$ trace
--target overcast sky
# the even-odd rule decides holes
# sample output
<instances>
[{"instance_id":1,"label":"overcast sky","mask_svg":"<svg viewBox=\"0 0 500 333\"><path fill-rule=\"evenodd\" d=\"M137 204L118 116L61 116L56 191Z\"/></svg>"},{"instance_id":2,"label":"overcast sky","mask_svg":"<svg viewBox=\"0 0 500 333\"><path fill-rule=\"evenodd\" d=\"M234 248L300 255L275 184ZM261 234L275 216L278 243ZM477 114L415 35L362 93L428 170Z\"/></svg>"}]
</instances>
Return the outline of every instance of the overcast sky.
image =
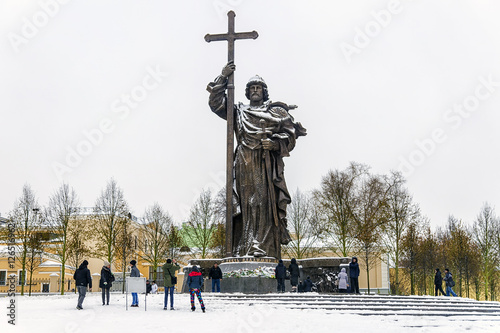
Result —
<instances>
[{"instance_id":1,"label":"overcast sky","mask_svg":"<svg viewBox=\"0 0 500 333\"><path fill-rule=\"evenodd\" d=\"M307 191L318 187L322 177L331 169L345 169L351 160L369 165L375 174L401 169L408 178L408 188L434 226L444 226L450 213L470 224L474 220L484 202L499 206L500 80L500 3L496 1L325 1L276 1L220 0L197 1L135 0L47 0L35 1L3 0L0 4L0 70L1 154L0 214L7 215L26 182L33 187L42 205L63 181L74 187L84 206L91 206L110 178L115 177L136 216L142 216L145 208L157 201L180 222L188 218L188 210L203 188L221 189L225 182L225 122L209 111L206 84L217 76L227 59L227 42L205 43L204 34L227 32L227 10L236 11L236 31L258 31L259 39L236 41L236 100L245 101L244 86L249 78L257 73L267 81L271 100L299 105L292 115L308 129L308 136L300 138L286 163L285 174L289 189Z\"/></svg>"}]
</instances>

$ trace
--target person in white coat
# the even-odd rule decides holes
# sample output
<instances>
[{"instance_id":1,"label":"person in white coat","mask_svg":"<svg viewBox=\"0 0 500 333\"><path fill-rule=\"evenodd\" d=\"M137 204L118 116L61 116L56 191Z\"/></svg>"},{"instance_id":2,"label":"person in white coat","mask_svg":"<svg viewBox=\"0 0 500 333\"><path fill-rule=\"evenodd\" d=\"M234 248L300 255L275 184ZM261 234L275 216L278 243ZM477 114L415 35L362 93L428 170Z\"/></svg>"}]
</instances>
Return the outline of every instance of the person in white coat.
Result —
<instances>
[{"instance_id":1,"label":"person in white coat","mask_svg":"<svg viewBox=\"0 0 500 333\"><path fill-rule=\"evenodd\" d=\"M342 268L341 271L338 276L339 288L339 292L342 293L346 293L349 285L348 282L348 276L345 268Z\"/></svg>"},{"instance_id":2,"label":"person in white coat","mask_svg":"<svg viewBox=\"0 0 500 333\"><path fill-rule=\"evenodd\" d=\"M151 287L151 294L157 294L158 292L158 284L157 286L156 281L153 281Z\"/></svg>"}]
</instances>

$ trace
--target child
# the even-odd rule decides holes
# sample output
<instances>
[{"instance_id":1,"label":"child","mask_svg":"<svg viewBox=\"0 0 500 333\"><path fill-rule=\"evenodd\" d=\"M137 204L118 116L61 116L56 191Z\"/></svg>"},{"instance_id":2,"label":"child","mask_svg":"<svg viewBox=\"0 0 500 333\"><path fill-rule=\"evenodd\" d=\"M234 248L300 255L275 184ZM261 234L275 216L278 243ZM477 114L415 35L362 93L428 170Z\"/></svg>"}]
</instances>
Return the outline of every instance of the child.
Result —
<instances>
[{"instance_id":1,"label":"child","mask_svg":"<svg viewBox=\"0 0 500 333\"><path fill-rule=\"evenodd\" d=\"M205 308L201 294L201 287L203 284L203 279L202 275L197 266L193 266L191 273L189 273L189 276L187 282L190 291L191 311L195 311L194 295L196 294L202 310L205 314Z\"/></svg>"},{"instance_id":2,"label":"child","mask_svg":"<svg viewBox=\"0 0 500 333\"><path fill-rule=\"evenodd\" d=\"M158 285L157 287L156 281L153 281L151 287L151 293L153 294L157 294L158 290Z\"/></svg>"}]
</instances>

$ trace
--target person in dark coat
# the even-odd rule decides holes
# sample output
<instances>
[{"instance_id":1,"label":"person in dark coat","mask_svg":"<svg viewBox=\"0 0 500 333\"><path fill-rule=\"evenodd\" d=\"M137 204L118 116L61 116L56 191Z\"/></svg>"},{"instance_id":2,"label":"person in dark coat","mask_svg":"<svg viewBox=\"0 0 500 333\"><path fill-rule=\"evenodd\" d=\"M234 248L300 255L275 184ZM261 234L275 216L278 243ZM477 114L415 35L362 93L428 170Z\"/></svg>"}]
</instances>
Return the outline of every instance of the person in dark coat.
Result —
<instances>
[{"instance_id":1,"label":"person in dark coat","mask_svg":"<svg viewBox=\"0 0 500 333\"><path fill-rule=\"evenodd\" d=\"M359 266L358 262L357 257L353 257L351 263L349 263L349 274L351 285L351 289L353 293L360 294L359 289L358 276L359 278L360 272Z\"/></svg>"},{"instance_id":2,"label":"person in dark coat","mask_svg":"<svg viewBox=\"0 0 500 333\"><path fill-rule=\"evenodd\" d=\"M306 292L311 292L312 290L313 283L309 276L303 281L303 291Z\"/></svg>"},{"instance_id":3,"label":"person in dark coat","mask_svg":"<svg viewBox=\"0 0 500 333\"><path fill-rule=\"evenodd\" d=\"M77 288L79 294L77 306L78 311L83 309L82 305L85 297L88 285L90 292L92 288L92 280L91 276L90 271L87 267L88 265L88 261L84 260L74 274L74 279L76 280L75 284Z\"/></svg>"},{"instance_id":4,"label":"person in dark coat","mask_svg":"<svg viewBox=\"0 0 500 333\"><path fill-rule=\"evenodd\" d=\"M130 260L131 270L130 277L140 277L140 272L136 266L136 260L132 260L131 262ZM132 295L133 300L132 301L131 307L138 307L138 297L137 293L131 293Z\"/></svg>"},{"instance_id":5,"label":"person in dark coat","mask_svg":"<svg viewBox=\"0 0 500 333\"><path fill-rule=\"evenodd\" d=\"M112 282L116 281L115 280L115 278L111 271L110 267L111 267L110 263L106 261L104 261L104 265L101 270L101 275L99 283L99 287L101 288L102 292L102 305L109 305L110 293L110 289L112 285Z\"/></svg>"},{"instance_id":6,"label":"person in dark coat","mask_svg":"<svg viewBox=\"0 0 500 333\"><path fill-rule=\"evenodd\" d=\"M283 263L283 260L280 259L278 264L275 269L275 276L277 280L277 289L278 293L281 292L285 292L285 284L286 272L286 268Z\"/></svg>"},{"instance_id":7,"label":"person in dark coat","mask_svg":"<svg viewBox=\"0 0 500 333\"><path fill-rule=\"evenodd\" d=\"M452 287L455 285L455 281L454 283L452 275L449 270L450 269L445 269L445 275L444 279L446 283L446 296L450 296L450 292L454 297L457 297L457 294L453 291Z\"/></svg>"},{"instance_id":8,"label":"person in dark coat","mask_svg":"<svg viewBox=\"0 0 500 333\"><path fill-rule=\"evenodd\" d=\"M289 264L288 270L290 273L290 280L292 288L292 292L297 292L298 281L300 273L298 263L297 265L296 260L297 259L293 258L291 260L290 266Z\"/></svg>"},{"instance_id":9,"label":"person in dark coat","mask_svg":"<svg viewBox=\"0 0 500 333\"><path fill-rule=\"evenodd\" d=\"M180 265L178 265L175 259L170 259L170 257L162 267L163 271L164 285L165 294L164 295L164 310L167 310L168 306L168 300L170 297L170 310L174 310L174 292L176 281L176 271L180 270Z\"/></svg>"},{"instance_id":10,"label":"person in dark coat","mask_svg":"<svg viewBox=\"0 0 500 333\"><path fill-rule=\"evenodd\" d=\"M209 278L212 279L212 292L215 292L215 287L217 287L217 292L221 293L220 292L220 280L222 279L223 275L221 270L217 263L216 262L210 270L209 274Z\"/></svg>"},{"instance_id":11,"label":"person in dark coat","mask_svg":"<svg viewBox=\"0 0 500 333\"><path fill-rule=\"evenodd\" d=\"M146 280L146 295L150 293L151 293L152 288L151 284L149 280Z\"/></svg>"},{"instance_id":12,"label":"person in dark coat","mask_svg":"<svg viewBox=\"0 0 500 333\"><path fill-rule=\"evenodd\" d=\"M188 288L189 286L190 293L191 311L195 311L194 297L196 293L196 295L200 304L202 311L205 312L205 306L201 294L201 288L203 284L203 279L202 275L197 266L193 266L191 273L189 273L187 282Z\"/></svg>"},{"instance_id":13,"label":"person in dark coat","mask_svg":"<svg viewBox=\"0 0 500 333\"><path fill-rule=\"evenodd\" d=\"M438 267L437 269L436 267L435 274L434 282L435 286L435 296L438 296L438 292L439 290L444 297L446 295L442 288L442 281L443 281L441 273Z\"/></svg>"}]
</instances>

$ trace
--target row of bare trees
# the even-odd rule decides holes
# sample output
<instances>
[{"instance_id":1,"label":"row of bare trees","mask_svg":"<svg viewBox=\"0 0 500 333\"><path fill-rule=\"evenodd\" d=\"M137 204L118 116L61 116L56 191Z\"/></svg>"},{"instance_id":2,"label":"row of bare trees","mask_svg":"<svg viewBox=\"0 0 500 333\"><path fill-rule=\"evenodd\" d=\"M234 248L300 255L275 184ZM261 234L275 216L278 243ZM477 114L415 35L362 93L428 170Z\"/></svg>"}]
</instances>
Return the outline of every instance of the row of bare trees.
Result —
<instances>
[{"instance_id":1,"label":"row of bare trees","mask_svg":"<svg viewBox=\"0 0 500 333\"><path fill-rule=\"evenodd\" d=\"M120 269L124 277L127 270L127 264L130 260L139 258L151 264L153 272L157 272L159 266L169 257L175 257L184 243L178 227L174 225L172 217L157 202L146 209L142 221L136 221L132 214L122 191L115 180L111 179L100 194L91 210L82 209L76 192L68 184L63 184L50 196L48 204L44 207L40 206L33 190L28 184L23 187L22 195L16 201L8 217L16 225L16 257L21 267L19 277L22 295L26 284L31 295L32 276L40 267L43 257L52 257L61 263L60 277L65 277L66 265L77 267L85 259L89 257L100 258L114 264L115 268ZM64 294L64 279L61 279L61 294Z\"/></svg>"},{"instance_id":2,"label":"row of bare trees","mask_svg":"<svg viewBox=\"0 0 500 333\"><path fill-rule=\"evenodd\" d=\"M371 267L379 260L384 260L391 268L391 291L396 294L428 294L433 292L434 273L436 268L449 268L457 278L457 290L468 296L473 294L477 298L491 299L500 285L496 282L500 275L500 221L491 206L485 204L475 221L470 226L451 216L445 229L431 230L430 221L422 213L406 186L406 181L400 173L392 172L388 175L378 175L371 173L368 166L352 162L346 170L332 170L323 177L319 188L309 193L303 193L297 190L288 209L288 227L295 237L294 241L282 249L285 255L298 258L314 256L325 250L344 257L357 255L366 274L369 288L369 275Z\"/></svg>"}]
</instances>

